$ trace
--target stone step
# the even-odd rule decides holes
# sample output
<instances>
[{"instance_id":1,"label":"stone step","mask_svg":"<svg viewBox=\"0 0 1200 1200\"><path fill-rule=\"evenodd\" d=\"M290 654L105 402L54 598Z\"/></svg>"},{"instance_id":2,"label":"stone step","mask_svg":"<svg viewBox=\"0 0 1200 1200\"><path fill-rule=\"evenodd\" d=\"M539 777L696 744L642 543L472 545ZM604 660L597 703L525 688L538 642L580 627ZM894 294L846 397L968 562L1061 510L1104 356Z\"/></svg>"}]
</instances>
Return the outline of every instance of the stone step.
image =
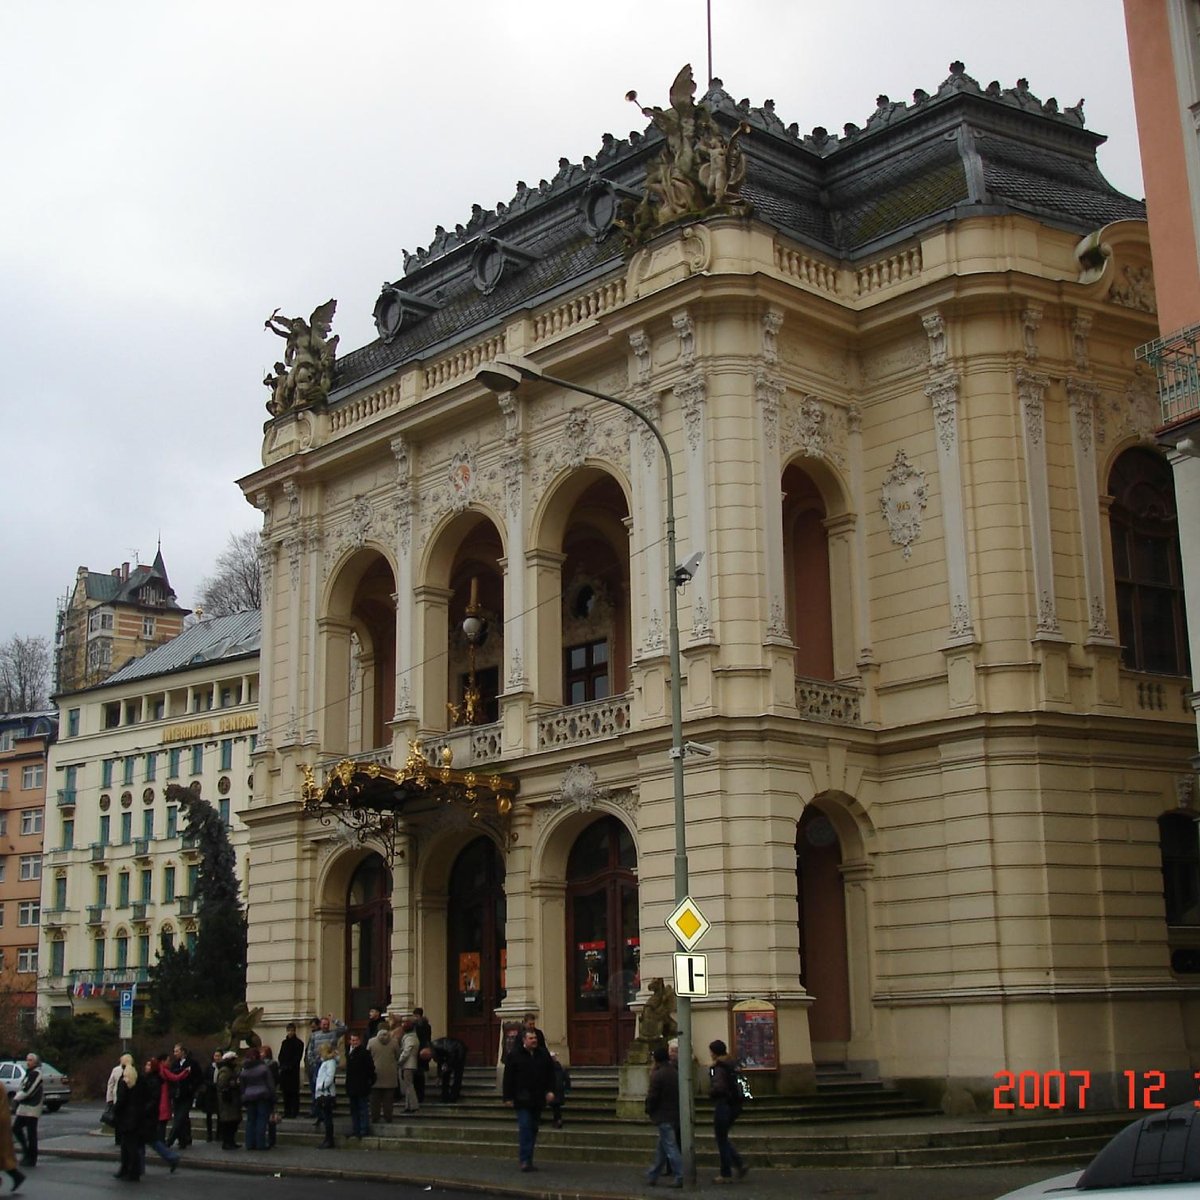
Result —
<instances>
[{"instance_id":1,"label":"stone step","mask_svg":"<svg viewBox=\"0 0 1200 1200\"><path fill-rule=\"evenodd\" d=\"M735 1139L741 1151L755 1166L780 1168L999 1165L1017 1162L1084 1165L1130 1118L1128 1113L946 1129L932 1118L928 1124L897 1130L856 1121L851 1131L799 1132L803 1123L777 1127L745 1116L737 1123ZM466 1120L430 1120L427 1112L381 1127L379 1134L364 1140L364 1146L487 1158L508 1158L514 1153L515 1125L510 1110L503 1109ZM657 1136L647 1123L609 1121L602 1123L575 1122L568 1114L566 1126L559 1131L545 1124L539 1137L539 1156L548 1160L644 1165L653 1155ZM286 1144L315 1144L320 1138L307 1121L288 1121L281 1126L280 1140ZM697 1160L703 1170L716 1165L709 1124L697 1118ZM344 1131L346 1117L339 1113L337 1128Z\"/></svg>"}]
</instances>

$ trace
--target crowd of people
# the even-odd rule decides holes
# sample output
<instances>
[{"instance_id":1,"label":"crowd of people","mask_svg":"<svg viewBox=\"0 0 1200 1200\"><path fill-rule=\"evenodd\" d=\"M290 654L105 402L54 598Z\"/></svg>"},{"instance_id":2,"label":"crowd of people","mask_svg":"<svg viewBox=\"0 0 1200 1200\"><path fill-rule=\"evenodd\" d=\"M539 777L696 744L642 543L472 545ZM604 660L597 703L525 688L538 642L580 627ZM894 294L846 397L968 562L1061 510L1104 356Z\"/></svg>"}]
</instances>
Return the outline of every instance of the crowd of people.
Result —
<instances>
[{"instance_id":1,"label":"crowd of people","mask_svg":"<svg viewBox=\"0 0 1200 1200\"><path fill-rule=\"evenodd\" d=\"M392 1122L398 1100L405 1116L417 1115L424 1100L427 1068L436 1064L444 1101L458 1098L467 1048L455 1039L435 1039L421 1008L402 1018L371 1008L365 1037L330 1016L312 1019L307 1044L298 1036L296 1023L288 1023L277 1059L268 1045L213 1052L211 1063L203 1068L181 1043L138 1066L131 1055L123 1054L109 1076L103 1120L111 1127L121 1156L116 1178L137 1182L145 1172L147 1149L153 1149L173 1174L192 1139L192 1110L198 1107L205 1115L205 1140L229 1150L267 1151L275 1147L278 1120L301 1116L301 1083L307 1083L310 1119L324 1133L320 1148L333 1148L341 1041L345 1038L343 1087L349 1112L349 1138L370 1137L373 1125ZM571 1078L529 1012L503 1063L502 1100L516 1113L519 1165L522 1172L536 1171L533 1154L545 1110L559 1129ZM644 1110L659 1132L655 1158L644 1179L652 1187L664 1179L677 1189L683 1186L677 1044L655 1050ZM15 1192L26 1177L17 1165L14 1142L22 1146L21 1166L36 1166L43 1085L38 1057L30 1053L21 1085L14 1097L15 1119L4 1089L0 1087L0 1169L9 1174ZM742 1108L743 1094L737 1063L721 1040L710 1042L709 1094L714 1102L714 1133L720 1165L714 1183L729 1184L748 1170L728 1135ZM244 1142L236 1141L244 1124Z\"/></svg>"}]
</instances>

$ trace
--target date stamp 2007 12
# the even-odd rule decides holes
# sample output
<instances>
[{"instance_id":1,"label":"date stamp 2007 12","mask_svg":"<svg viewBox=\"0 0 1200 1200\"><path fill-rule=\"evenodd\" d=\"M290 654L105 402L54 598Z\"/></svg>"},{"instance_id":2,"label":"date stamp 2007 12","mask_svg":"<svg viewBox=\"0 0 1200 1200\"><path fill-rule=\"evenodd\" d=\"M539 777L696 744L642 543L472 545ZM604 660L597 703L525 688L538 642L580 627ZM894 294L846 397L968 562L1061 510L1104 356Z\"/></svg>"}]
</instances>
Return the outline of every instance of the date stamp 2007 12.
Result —
<instances>
[{"instance_id":1,"label":"date stamp 2007 12","mask_svg":"<svg viewBox=\"0 0 1200 1200\"><path fill-rule=\"evenodd\" d=\"M994 1073L993 1108L997 1111L1061 1110L1069 1107L1082 1112L1086 1110L1092 1074L1090 1070L1020 1071L1001 1070ZM1125 1086L1118 1089L1117 1102L1129 1110L1160 1110L1166 1108L1166 1102L1161 1098L1166 1089L1166 1074L1158 1070L1133 1071L1127 1069L1121 1073ZM1200 1094L1192 1103L1200 1108ZM1200 1072L1196 1072L1193 1077L1200 1083Z\"/></svg>"}]
</instances>

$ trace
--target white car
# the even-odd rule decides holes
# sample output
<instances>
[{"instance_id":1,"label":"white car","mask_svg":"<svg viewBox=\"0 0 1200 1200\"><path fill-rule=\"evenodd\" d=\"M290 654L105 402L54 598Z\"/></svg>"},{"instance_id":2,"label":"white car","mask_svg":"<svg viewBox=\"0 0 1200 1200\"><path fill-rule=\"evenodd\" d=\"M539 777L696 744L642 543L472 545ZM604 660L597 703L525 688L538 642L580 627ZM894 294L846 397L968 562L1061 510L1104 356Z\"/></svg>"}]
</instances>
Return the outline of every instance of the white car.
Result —
<instances>
[{"instance_id":1,"label":"white car","mask_svg":"<svg viewBox=\"0 0 1200 1200\"><path fill-rule=\"evenodd\" d=\"M1108 1200L1119 1197L1134 1200L1146 1195L1140 1190L1150 1186L1153 1199L1200 1198L1200 1111L1193 1102L1141 1117L1116 1134L1083 1171L1068 1172L1008 1193L999 1200L1063 1200L1069 1196L1081 1200Z\"/></svg>"},{"instance_id":2,"label":"white car","mask_svg":"<svg viewBox=\"0 0 1200 1200\"><path fill-rule=\"evenodd\" d=\"M44 1061L41 1065L43 1084L43 1107L48 1112L55 1112L70 1099L70 1082L68 1077ZM23 1060L0 1061L0 1086L3 1086L10 1100L21 1088L24 1079L26 1068Z\"/></svg>"}]
</instances>

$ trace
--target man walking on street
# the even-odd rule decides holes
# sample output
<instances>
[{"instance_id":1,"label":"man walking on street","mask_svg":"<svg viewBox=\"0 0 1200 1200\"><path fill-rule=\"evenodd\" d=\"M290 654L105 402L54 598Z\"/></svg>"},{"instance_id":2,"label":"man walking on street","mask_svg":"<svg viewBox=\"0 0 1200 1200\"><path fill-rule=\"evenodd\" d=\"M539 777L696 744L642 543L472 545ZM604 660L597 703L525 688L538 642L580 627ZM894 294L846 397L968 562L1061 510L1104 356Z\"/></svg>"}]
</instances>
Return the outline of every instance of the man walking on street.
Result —
<instances>
[{"instance_id":1,"label":"man walking on street","mask_svg":"<svg viewBox=\"0 0 1200 1200\"><path fill-rule=\"evenodd\" d=\"M192 1144L190 1112L197 1091L201 1083L200 1067L181 1044L175 1044L172 1059L161 1068L161 1074L171 1088L173 1121L165 1143L170 1147L177 1142L182 1150Z\"/></svg>"},{"instance_id":2,"label":"man walking on street","mask_svg":"<svg viewBox=\"0 0 1200 1200\"><path fill-rule=\"evenodd\" d=\"M512 1051L505 1063L502 1092L504 1103L515 1109L518 1127L518 1146L520 1169L524 1172L536 1171L533 1159L542 1109L554 1099L554 1079L552 1062L546 1049L538 1043L537 1030L527 1029L519 1046Z\"/></svg>"},{"instance_id":3,"label":"man walking on street","mask_svg":"<svg viewBox=\"0 0 1200 1200\"><path fill-rule=\"evenodd\" d=\"M714 1102L714 1133L719 1159L719 1174L712 1179L715 1184L731 1184L735 1172L740 1180L748 1170L728 1136L730 1129L740 1113L743 1102L736 1066L723 1041L715 1040L709 1046L712 1062L710 1069L710 1096Z\"/></svg>"},{"instance_id":4,"label":"man walking on street","mask_svg":"<svg viewBox=\"0 0 1200 1200\"><path fill-rule=\"evenodd\" d=\"M658 1141L655 1160L644 1177L650 1186L655 1186L664 1165L668 1166L673 1179L672 1187L683 1188L683 1174L682 1161L675 1130L680 1120L679 1084L677 1066L671 1062L666 1049L658 1048L653 1052L654 1066L651 1072L644 1110L658 1129Z\"/></svg>"}]
</instances>

